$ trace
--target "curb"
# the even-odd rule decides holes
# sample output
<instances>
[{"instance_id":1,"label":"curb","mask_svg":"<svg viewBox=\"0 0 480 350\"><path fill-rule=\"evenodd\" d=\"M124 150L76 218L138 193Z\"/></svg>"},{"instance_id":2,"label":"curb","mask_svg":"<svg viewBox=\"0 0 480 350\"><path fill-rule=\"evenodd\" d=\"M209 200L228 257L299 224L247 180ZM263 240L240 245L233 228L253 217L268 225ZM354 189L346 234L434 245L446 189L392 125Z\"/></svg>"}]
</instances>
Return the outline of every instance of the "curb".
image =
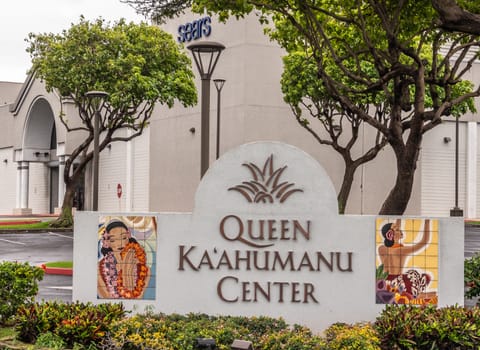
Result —
<instances>
[{"instance_id":1,"label":"curb","mask_svg":"<svg viewBox=\"0 0 480 350\"><path fill-rule=\"evenodd\" d=\"M63 275L72 276L73 274L73 269L69 268L49 267L48 268L45 264L41 264L40 266L44 271L47 274Z\"/></svg>"},{"instance_id":2,"label":"curb","mask_svg":"<svg viewBox=\"0 0 480 350\"><path fill-rule=\"evenodd\" d=\"M40 220L31 219L29 220L0 220L0 228L1 226L12 225L21 225L30 224L39 223L42 221Z\"/></svg>"},{"instance_id":3,"label":"curb","mask_svg":"<svg viewBox=\"0 0 480 350\"><path fill-rule=\"evenodd\" d=\"M11 234L32 233L45 233L50 232L54 233L56 232L60 233L65 232L73 232L73 228L50 228L30 229L5 229L0 226L0 234Z\"/></svg>"}]
</instances>

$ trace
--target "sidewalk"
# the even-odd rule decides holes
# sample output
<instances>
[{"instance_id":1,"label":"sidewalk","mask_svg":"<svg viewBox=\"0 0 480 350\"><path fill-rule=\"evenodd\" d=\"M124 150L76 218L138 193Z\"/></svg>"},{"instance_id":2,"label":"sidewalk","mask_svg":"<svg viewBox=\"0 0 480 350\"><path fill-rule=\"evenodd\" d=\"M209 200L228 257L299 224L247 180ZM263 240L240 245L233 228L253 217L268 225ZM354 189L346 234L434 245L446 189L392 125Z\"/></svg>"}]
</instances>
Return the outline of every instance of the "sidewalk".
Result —
<instances>
[{"instance_id":1,"label":"sidewalk","mask_svg":"<svg viewBox=\"0 0 480 350\"><path fill-rule=\"evenodd\" d=\"M58 217L58 214L54 214L46 213L44 214L37 214L25 215L5 214L0 214L0 220L9 219L9 218L14 219L21 219L26 218L24 219L35 218L53 218Z\"/></svg>"},{"instance_id":2,"label":"sidewalk","mask_svg":"<svg viewBox=\"0 0 480 350\"><path fill-rule=\"evenodd\" d=\"M4 214L0 214L0 225L19 224L23 224L32 223L56 219L59 216L56 214L38 214L24 215Z\"/></svg>"}]
</instances>

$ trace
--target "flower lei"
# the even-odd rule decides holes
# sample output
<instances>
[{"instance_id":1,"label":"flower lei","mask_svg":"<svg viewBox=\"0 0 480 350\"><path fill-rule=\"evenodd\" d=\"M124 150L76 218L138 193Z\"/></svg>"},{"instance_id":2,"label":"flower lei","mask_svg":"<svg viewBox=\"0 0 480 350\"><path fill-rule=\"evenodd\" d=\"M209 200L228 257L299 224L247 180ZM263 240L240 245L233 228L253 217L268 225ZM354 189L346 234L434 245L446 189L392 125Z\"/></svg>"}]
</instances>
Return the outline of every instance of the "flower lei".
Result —
<instances>
[{"instance_id":1,"label":"flower lei","mask_svg":"<svg viewBox=\"0 0 480 350\"><path fill-rule=\"evenodd\" d=\"M133 290L126 288L123 284L123 280L122 269L118 273L117 281L116 285L118 293L121 297L129 299L138 298L143 292L146 286L145 280L146 280L148 273L148 269L146 265L146 255L142 247L137 243L129 242L122 251L121 254L122 260L130 249L134 249L137 260L135 275L136 282L135 287Z\"/></svg>"},{"instance_id":2,"label":"flower lei","mask_svg":"<svg viewBox=\"0 0 480 350\"><path fill-rule=\"evenodd\" d=\"M116 289L117 282L118 278L118 273L116 267L117 262L114 255L110 251L104 258L100 263L100 268L101 276L107 288L109 295L118 299L119 295Z\"/></svg>"}]
</instances>

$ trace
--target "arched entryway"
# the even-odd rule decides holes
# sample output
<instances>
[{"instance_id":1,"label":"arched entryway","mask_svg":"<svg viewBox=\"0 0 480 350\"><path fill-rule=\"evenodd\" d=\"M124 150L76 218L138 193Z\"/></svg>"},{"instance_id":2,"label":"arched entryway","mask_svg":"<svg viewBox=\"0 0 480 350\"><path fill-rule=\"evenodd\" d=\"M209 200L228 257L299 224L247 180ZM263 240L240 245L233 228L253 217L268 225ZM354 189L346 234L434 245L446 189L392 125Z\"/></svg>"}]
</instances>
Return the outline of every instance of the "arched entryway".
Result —
<instances>
[{"instance_id":1,"label":"arched entryway","mask_svg":"<svg viewBox=\"0 0 480 350\"><path fill-rule=\"evenodd\" d=\"M32 213L32 206L36 211L53 213L62 204L65 187L63 179L63 171L66 157L62 149L58 150L57 133L54 114L49 102L45 97L39 97L32 102L25 120L21 149L16 150L17 172L17 196L16 211L22 213Z\"/></svg>"}]
</instances>

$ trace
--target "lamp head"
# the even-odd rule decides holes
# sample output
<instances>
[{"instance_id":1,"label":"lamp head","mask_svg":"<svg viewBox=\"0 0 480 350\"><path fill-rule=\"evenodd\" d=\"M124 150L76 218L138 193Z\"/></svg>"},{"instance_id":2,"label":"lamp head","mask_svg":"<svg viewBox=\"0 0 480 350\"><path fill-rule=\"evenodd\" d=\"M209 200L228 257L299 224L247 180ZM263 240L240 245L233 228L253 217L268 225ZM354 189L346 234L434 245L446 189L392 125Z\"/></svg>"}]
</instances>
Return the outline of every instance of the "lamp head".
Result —
<instances>
[{"instance_id":1,"label":"lamp head","mask_svg":"<svg viewBox=\"0 0 480 350\"><path fill-rule=\"evenodd\" d=\"M215 86L217 90L217 91L221 91L224 85L226 80L224 79L215 79L213 80L215 85Z\"/></svg>"},{"instance_id":2,"label":"lamp head","mask_svg":"<svg viewBox=\"0 0 480 350\"><path fill-rule=\"evenodd\" d=\"M90 98L101 98L103 99L107 97L108 95L108 93L104 91L100 91L94 90L93 91L89 91L85 93L85 97Z\"/></svg>"},{"instance_id":3,"label":"lamp head","mask_svg":"<svg viewBox=\"0 0 480 350\"><path fill-rule=\"evenodd\" d=\"M210 79L216 65L221 52L225 49L224 45L216 42L206 41L201 41L189 45L187 47L192 53L195 62L201 76L201 80L206 80Z\"/></svg>"}]
</instances>

